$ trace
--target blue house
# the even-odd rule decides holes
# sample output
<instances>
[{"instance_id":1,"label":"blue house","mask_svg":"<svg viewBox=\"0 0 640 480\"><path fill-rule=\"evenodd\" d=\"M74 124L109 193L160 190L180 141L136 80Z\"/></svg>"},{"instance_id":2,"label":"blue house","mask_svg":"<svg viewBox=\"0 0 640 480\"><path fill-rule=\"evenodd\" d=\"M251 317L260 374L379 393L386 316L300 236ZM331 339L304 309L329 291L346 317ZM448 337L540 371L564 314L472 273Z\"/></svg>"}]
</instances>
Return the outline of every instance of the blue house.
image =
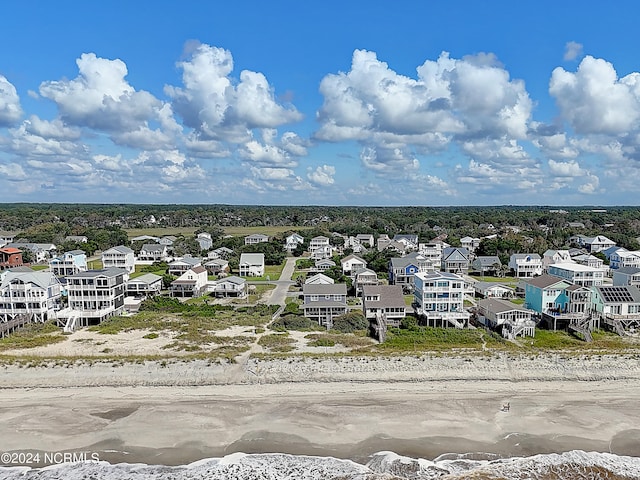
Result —
<instances>
[{"instance_id":1,"label":"blue house","mask_svg":"<svg viewBox=\"0 0 640 480\"><path fill-rule=\"evenodd\" d=\"M572 284L555 276L546 274L528 280L525 286L525 303L526 307L541 314L546 313L565 311L569 302L569 297L567 294L567 290Z\"/></svg>"},{"instance_id":2,"label":"blue house","mask_svg":"<svg viewBox=\"0 0 640 480\"><path fill-rule=\"evenodd\" d=\"M391 258L389 262L389 283L392 285L400 285L408 287L413 286L413 278L416 273L429 271L434 269L431 261L422 255L416 252L414 252L403 257Z\"/></svg>"}]
</instances>

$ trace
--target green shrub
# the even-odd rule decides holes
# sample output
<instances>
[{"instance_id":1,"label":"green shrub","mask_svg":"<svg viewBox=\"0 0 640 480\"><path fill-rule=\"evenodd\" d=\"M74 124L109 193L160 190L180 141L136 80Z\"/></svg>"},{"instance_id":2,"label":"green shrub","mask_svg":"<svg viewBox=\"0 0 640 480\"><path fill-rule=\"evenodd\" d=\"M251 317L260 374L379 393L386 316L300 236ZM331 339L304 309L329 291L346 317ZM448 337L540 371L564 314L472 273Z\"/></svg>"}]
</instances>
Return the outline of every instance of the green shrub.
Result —
<instances>
[{"instance_id":1,"label":"green shrub","mask_svg":"<svg viewBox=\"0 0 640 480\"><path fill-rule=\"evenodd\" d=\"M293 330L299 330L303 331L310 330L324 330L324 328L320 327L318 323L305 317L294 315L283 315L271 324L271 329L278 331Z\"/></svg>"},{"instance_id":2,"label":"green shrub","mask_svg":"<svg viewBox=\"0 0 640 480\"><path fill-rule=\"evenodd\" d=\"M368 329L369 324L361 311L352 311L337 317L334 320L332 329L344 333L351 333L355 331Z\"/></svg>"}]
</instances>

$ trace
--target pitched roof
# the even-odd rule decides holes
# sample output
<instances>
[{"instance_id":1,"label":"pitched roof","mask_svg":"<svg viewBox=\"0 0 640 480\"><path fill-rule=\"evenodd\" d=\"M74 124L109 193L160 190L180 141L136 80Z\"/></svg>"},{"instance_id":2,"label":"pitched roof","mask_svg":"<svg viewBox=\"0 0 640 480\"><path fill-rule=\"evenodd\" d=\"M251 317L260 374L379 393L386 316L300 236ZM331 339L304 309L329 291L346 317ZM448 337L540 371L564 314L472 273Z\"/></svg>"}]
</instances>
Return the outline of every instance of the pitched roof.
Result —
<instances>
[{"instance_id":1,"label":"pitched roof","mask_svg":"<svg viewBox=\"0 0 640 480\"><path fill-rule=\"evenodd\" d=\"M17 280L23 283L31 283L43 289L45 289L54 283L59 283L56 276L51 272L39 271L24 272L8 271L5 275L1 287L4 287L10 283L12 283Z\"/></svg>"},{"instance_id":2,"label":"pitched roof","mask_svg":"<svg viewBox=\"0 0 640 480\"><path fill-rule=\"evenodd\" d=\"M363 303L365 307L379 306L394 307L406 307L403 295L402 286L398 285L365 285L363 288ZM366 300L366 296L379 296L381 300Z\"/></svg>"},{"instance_id":3,"label":"pitched roof","mask_svg":"<svg viewBox=\"0 0 640 480\"><path fill-rule=\"evenodd\" d=\"M640 273L640 268L634 267L624 267L622 268L616 269L614 273L618 273L628 275L634 275L638 273Z\"/></svg>"},{"instance_id":4,"label":"pitched roof","mask_svg":"<svg viewBox=\"0 0 640 480\"><path fill-rule=\"evenodd\" d=\"M104 253L110 253L117 252L122 254L126 254L133 253L135 252L130 248L125 246L120 245L120 246L113 247L103 252Z\"/></svg>"},{"instance_id":5,"label":"pitched roof","mask_svg":"<svg viewBox=\"0 0 640 480\"><path fill-rule=\"evenodd\" d=\"M130 280L129 279L129 283L140 283L149 284L154 283L160 280L162 280L162 277L158 275L151 273L147 273L145 274Z\"/></svg>"},{"instance_id":6,"label":"pitched roof","mask_svg":"<svg viewBox=\"0 0 640 480\"><path fill-rule=\"evenodd\" d=\"M565 288L570 285L570 283L556 276L545 274L540 276L528 279L527 283L538 288L543 289L559 283L565 283Z\"/></svg>"},{"instance_id":7,"label":"pitched roof","mask_svg":"<svg viewBox=\"0 0 640 480\"><path fill-rule=\"evenodd\" d=\"M236 276L229 276L214 282L217 284L228 282L239 285L246 283L246 279Z\"/></svg>"},{"instance_id":8,"label":"pitched roof","mask_svg":"<svg viewBox=\"0 0 640 480\"><path fill-rule=\"evenodd\" d=\"M346 284L305 284L303 287L303 294L307 294L328 295L347 295L347 289Z\"/></svg>"},{"instance_id":9,"label":"pitched roof","mask_svg":"<svg viewBox=\"0 0 640 480\"><path fill-rule=\"evenodd\" d=\"M244 264L246 263L254 265L259 264L261 265L264 264L264 253L241 253L239 264Z\"/></svg>"},{"instance_id":10,"label":"pitched roof","mask_svg":"<svg viewBox=\"0 0 640 480\"><path fill-rule=\"evenodd\" d=\"M486 311L489 311L495 313L502 313L516 310L517 311L524 311L526 312L531 311L521 306L508 301L492 298L487 299L483 299L478 301L478 306L482 308Z\"/></svg>"},{"instance_id":11,"label":"pitched roof","mask_svg":"<svg viewBox=\"0 0 640 480\"><path fill-rule=\"evenodd\" d=\"M94 270L89 270L81 272L68 276L69 279L74 278L94 278L102 276L110 277L114 277L119 275L123 275L127 273L127 271L123 269L115 267L110 267L110 268Z\"/></svg>"}]
</instances>

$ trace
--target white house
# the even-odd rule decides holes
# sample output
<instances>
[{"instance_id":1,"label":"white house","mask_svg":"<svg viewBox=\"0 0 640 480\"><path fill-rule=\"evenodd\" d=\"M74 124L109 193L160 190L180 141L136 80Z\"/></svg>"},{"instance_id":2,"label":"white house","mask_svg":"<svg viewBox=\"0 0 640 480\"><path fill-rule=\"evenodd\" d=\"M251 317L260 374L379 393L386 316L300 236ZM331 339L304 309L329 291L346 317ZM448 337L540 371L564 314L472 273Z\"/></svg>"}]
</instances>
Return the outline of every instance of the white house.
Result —
<instances>
[{"instance_id":1,"label":"white house","mask_svg":"<svg viewBox=\"0 0 640 480\"><path fill-rule=\"evenodd\" d=\"M135 271L135 256L134 252L131 248L124 246L117 246L106 250L102 254L102 261L103 269L116 268L124 269L127 273L131 273Z\"/></svg>"},{"instance_id":2,"label":"white house","mask_svg":"<svg viewBox=\"0 0 640 480\"><path fill-rule=\"evenodd\" d=\"M586 266L573 262L569 262L563 263L549 265L548 269L548 273L566 280L573 284L587 287L603 285L604 279L604 274L603 270Z\"/></svg>"},{"instance_id":3,"label":"white house","mask_svg":"<svg viewBox=\"0 0 640 480\"><path fill-rule=\"evenodd\" d=\"M325 271L330 269L336 266L336 264L333 260L325 259L315 260L315 270L318 271Z\"/></svg>"},{"instance_id":4,"label":"white house","mask_svg":"<svg viewBox=\"0 0 640 480\"><path fill-rule=\"evenodd\" d=\"M267 235L261 234L253 234L244 237L244 244L247 245L251 245L261 243L265 243L269 241L269 237Z\"/></svg>"},{"instance_id":5,"label":"white house","mask_svg":"<svg viewBox=\"0 0 640 480\"><path fill-rule=\"evenodd\" d=\"M147 273L129 280L126 285L126 294L129 296L139 296L148 297L160 294L163 284L162 277L152 273Z\"/></svg>"},{"instance_id":6,"label":"white house","mask_svg":"<svg viewBox=\"0 0 640 480\"><path fill-rule=\"evenodd\" d=\"M43 322L53 317L60 307L61 287L60 282L52 272L19 272L9 271L4 273L0 287L0 322L7 322L22 314L33 315L33 321Z\"/></svg>"},{"instance_id":7,"label":"white house","mask_svg":"<svg viewBox=\"0 0 640 480\"><path fill-rule=\"evenodd\" d=\"M201 296L205 291L207 287L207 272L205 268L200 265L192 268L183 273L180 277L172 282L170 287L171 295L175 297L194 297Z\"/></svg>"},{"instance_id":8,"label":"white house","mask_svg":"<svg viewBox=\"0 0 640 480\"><path fill-rule=\"evenodd\" d=\"M419 316L426 321L427 325L440 326L453 326L457 328L467 328L470 315L464 308L465 280L461 277L453 273L443 272L429 272L427 273L415 273L414 278L414 292L415 302L417 306L416 310Z\"/></svg>"},{"instance_id":9,"label":"white house","mask_svg":"<svg viewBox=\"0 0 640 480\"><path fill-rule=\"evenodd\" d=\"M49 266L52 273L59 277L63 277L81 272L87 270L87 260L85 252L81 250L73 250L53 258L49 262Z\"/></svg>"},{"instance_id":10,"label":"white house","mask_svg":"<svg viewBox=\"0 0 640 480\"><path fill-rule=\"evenodd\" d=\"M506 285L494 282L490 282L478 281L473 284L474 292L476 295L485 298L513 298L515 295L515 289Z\"/></svg>"},{"instance_id":11,"label":"white house","mask_svg":"<svg viewBox=\"0 0 640 480\"><path fill-rule=\"evenodd\" d=\"M571 256L568 250L557 250L549 249L544 252L542 257L542 261L543 271L547 271L548 266L552 264L562 263L566 263L574 261Z\"/></svg>"},{"instance_id":12,"label":"white house","mask_svg":"<svg viewBox=\"0 0 640 480\"><path fill-rule=\"evenodd\" d=\"M247 289L246 286L246 280L237 276L229 276L216 281L208 285L208 290L216 296L219 297L242 297L246 296Z\"/></svg>"},{"instance_id":13,"label":"white house","mask_svg":"<svg viewBox=\"0 0 640 480\"><path fill-rule=\"evenodd\" d=\"M265 270L264 253L242 253L239 262L239 275L242 277L259 277L264 275Z\"/></svg>"},{"instance_id":14,"label":"white house","mask_svg":"<svg viewBox=\"0 0 640 480\"><path fill-rule=\"evenodd\" d=\"M291 254L300 244L301 246L304 242L304 238L297 233L293 233L286 237L285 242L285 250ZM245 242L246 244L246 237Z\"/></svg>"},{"instance_id":15,"label":"white house","mask_svg":"<svg viewBox=\"0 0 640 480\"><path fill-rule=\"evenodd\" d=\"M206 251L207 250L211 249L213 245L213 241L211 236L212 235L207 232L200 232L202 233L198 233L195 239L198 244L199 244L200 250Z\"/></svg>"},{"instance_id":16,"label":"white house","mask_svg":"<svg viewBox=\"0 0 640 480\"><path fill-rule=\"evenodd\" d=\"M309 250L312 259L317 260L329 258L332 256L333 250L330 244L329 238L324 236L317 236L312 238L309 245Z\"/></svg>"},{"instance_id":17,"label":"white house","mask_svg":"<svg viewBox=\"0 0 640 480\"><path fill-rule=\"evenodd\" d=\"M357 234L355 238L359 243L363 245L365 244L370 247L376 246L375 245L374 234Z\"/></svg>"},{"instance_id":18,"label":"white house","mask_svg":"<svg viewBox=\"0 0 640 480\"><path fill-rule=\"evenodd\" d=\"M202 265L202 259L194 257L189 256L185 256L181 258L176 260L168 264L168 273L172 275L179 276L194 267Z\"/></svg>"},{"instance_id":19,"label":"white house","mask_svg":"<svg viewBox=\"0 0 640 480\"><path fill-rule=\"evenodd\" d=\"M168 257L168 251L166 245L154 243L155 244L145 244L142 246L138 255L138 261L144 261L158 262L165 261Z\"/></svg>"},{"instance_id":20,"label":"white house","mask_svg":"<svg viewBox=\"0 0 640 480\"><path fill-rule=\"evenodd\" d=\"M466 236L460 239L461 246L466 249L470 252L474 252L479 246L481 241L480 238Z\"/></svg>"},{"instance_id":21,"label":"white house","mask_svg":"<svg viewBox=\"0 0 640 480\"><path fill-rule=\"evenodd\" d=\"M367 267L367 262L363 259L355 255L351 254L341 259L341 263L343 274L348 275L355 275L359 271Z\"/></svg>"},{"instance_id":22,"label":"white house","mask_svg":"<svg viewBox=\"0 0 640 480\"><path fill-rule=\"evenodd\" d=\"M509 261L508 266L513 272L516 278L533 278L531 277L542 275L543 271L542 260L539 254L535 253L525 253L523 254L512 254Z\"/></svg>"},{"instance_id":23,"label":"white house","mask_svg":"<svg viewBox=\"0 0 640 480\"><path fill-rule=\"evenodd\" d=\"M587 249L588 252L592 253L596 253L607 249L611 247L616 246L616 242L609 239L603 235L598 235L594 237L589 237L582 235L575 235L569 240L575 243L582 247Z\"/></svg>"}]
</instances>

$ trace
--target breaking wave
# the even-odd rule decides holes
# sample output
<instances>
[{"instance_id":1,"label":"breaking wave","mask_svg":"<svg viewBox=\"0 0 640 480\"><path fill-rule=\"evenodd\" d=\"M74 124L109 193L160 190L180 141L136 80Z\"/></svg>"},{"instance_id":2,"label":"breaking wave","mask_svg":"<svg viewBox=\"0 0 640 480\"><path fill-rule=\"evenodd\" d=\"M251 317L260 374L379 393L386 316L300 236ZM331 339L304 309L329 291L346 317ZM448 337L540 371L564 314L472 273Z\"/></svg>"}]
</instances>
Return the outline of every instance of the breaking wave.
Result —
<instances>
[{"instance_id":1,"label":"breaking wave","mask_svg":"<svg viewBox=\"0 0 640 480\"><path fill-rule=\"evenodd\" d=\"M284 454L250 454L236 453L221 458L201 460L188 465L175 467L154 465L122 463L113 465L106 462L69 463L34 469L26 467L0 467L0 480L48 480L71 479L130 480L164 479L181 480L205 479L210 480L388 480L398 479L417 480L445 479L510 480L640 480L640 458L575 450L560 454L544 454L527 457L498 458L488 454L446 454L433 460L417 459L401 456L391 452L380 452L372 455L366 465L330 457L299 456Z\"/></svg>"}]
</instances>

